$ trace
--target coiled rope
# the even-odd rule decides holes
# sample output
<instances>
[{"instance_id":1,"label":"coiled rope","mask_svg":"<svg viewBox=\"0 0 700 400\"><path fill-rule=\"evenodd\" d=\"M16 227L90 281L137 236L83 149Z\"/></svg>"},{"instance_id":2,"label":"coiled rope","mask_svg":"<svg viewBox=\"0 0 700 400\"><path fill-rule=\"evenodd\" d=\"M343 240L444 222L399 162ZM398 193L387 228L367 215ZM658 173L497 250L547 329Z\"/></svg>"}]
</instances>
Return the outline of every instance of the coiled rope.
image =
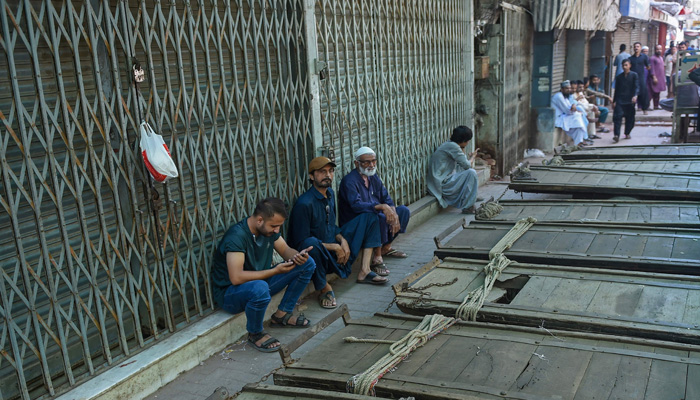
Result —
<instances>
[{"instance_id":1,"label":"coiled rope","mask_svg":"<svg viewBox=\"0 0 700 400\"><path fill-rule=\"evenodd\" d=\"M345 338L345 341L356 343L372 343L391 344L388 354L383 357L365 371L352 377L346 383L346 392L365 395L375 395L374 387L383 376L407 357L417 348L422 346L430 339L454 324L458 320L438 314L432 315L426 315L418 326L407 334L402 338L394 342L386 340L368 339L360 339L353 337Z\"/></svg>"},{"instance_id":2,"label":"coiled rope","mask_svg":"<svg viewBox=\"0 0 700 400\"><path fill-rule=\"evenodd\" d=\"M557 155L552 158L548 160L546 160L546 159L542 161L542 164L546 166L560 166L565 165L565 160L560 156Z\"/></svg>"},{"instance_id":3,"label":"coiled rope","mask_svg":"<svg viewBox=\"0 0 700 400\"><path fill-rule=\"evenodd\" d=\"M517 222L511 229L489 252L489 257L490 261L484 268L484 284L478 288L468 293L458 308L455 315L459 319L475 321L478 312L481 308L492 288L503 270L513 262L506 257L503 253L507 250L538 221L532 217L528 217Z\"/></svg>"},{"instance_id":4,"label":"coiled rope","mask_svg":"<svg viewBox=\"0 0 700 400\"><path fill-rule=\"evenodd\" d=\"M495 201L488 201L488 202L481 204L477 210L475 216L476 220L487 220L492 218L498 215L503 210L503 206L499 204Z\"/></svg>"}]
</instances>

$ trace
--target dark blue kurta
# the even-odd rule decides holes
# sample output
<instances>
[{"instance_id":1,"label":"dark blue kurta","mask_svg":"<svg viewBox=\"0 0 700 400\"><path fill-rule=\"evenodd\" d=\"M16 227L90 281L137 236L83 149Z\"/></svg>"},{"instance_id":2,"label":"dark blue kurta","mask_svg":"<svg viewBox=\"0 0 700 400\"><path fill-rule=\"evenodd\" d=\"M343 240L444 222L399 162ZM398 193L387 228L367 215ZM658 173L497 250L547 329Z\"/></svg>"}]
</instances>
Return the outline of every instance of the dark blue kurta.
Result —
<instances>
[{"instance_id":1,"label":"dark blue kurta","mask_svg":"<svg viewBox=\"0 0 700 400\"><path fill-rule=\"evenodd\" d=\"M355 169L346 175L342 180L340 185L338 198L339 220L341 228L349 221L363 213L371 213L377 215L379 222L379 226L382 244L390 243L397 236L391 234L384 214L375 208L376 205L382 204L386 204L393 207L395 205L386 188L383 184L380 178L376 175L369 177L369 187L366 187L363 179L359 172ZM406 206L399 206L395 208L400 222L400 228L399 233L404 233L410 218L410 212Z\"/></svg>"},{"instance_id":2,"label":"dark blue kurta","mask_svg":"<svg viewBox=\"0 0 700 400\"><path fill-rule=\"evenodd\" d=\"M294 205L290 214L288 239L291 246L300 250L313 245L310 255L316 263L317 267L312 278L316 290L321 290L326 284L326 274L335 273L343 279L350 275L351 267L361 249L380 247L379 221L375 214L364 213L350 221L341 228L336 225L336 213L335 198L333 190L329 188L325 197L315 187L311 188L301 195ZM338 265L336 253L326 249L323 243L340 243L335 239L338 234L342 235L348 243L351 254L346 264Z\"/></svg>"}]
</instances>

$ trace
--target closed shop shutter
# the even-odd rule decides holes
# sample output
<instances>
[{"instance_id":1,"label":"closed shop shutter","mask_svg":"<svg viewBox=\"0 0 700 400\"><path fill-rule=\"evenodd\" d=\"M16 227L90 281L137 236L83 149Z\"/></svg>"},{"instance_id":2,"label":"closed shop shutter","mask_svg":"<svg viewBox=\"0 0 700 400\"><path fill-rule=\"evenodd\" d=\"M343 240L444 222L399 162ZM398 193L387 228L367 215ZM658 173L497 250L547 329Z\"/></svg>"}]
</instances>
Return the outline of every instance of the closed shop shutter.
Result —
<instances>
[{"instance_id":1,"label":"closed shop shutter","mask_svg":"<svg viewBox=\"0 0 700 400\"><path fill-rule=\"evenodd\" d=\"M503 70L502 123L501 129L502 135L502 148L500 157L496 157L499 164L499 172L504 174L515 166L526 149L527 149L530 131L529 126L532 53L532 37L533 27L530 15L522 11L512 11L504 8L502 19L505 30Z\"/></svg>"},{"instance_id":2,"label":"closed shop shutter","mask_svg":"<svg viewBox=\"0 0 700 400\"><path fill-rule=\"evenodd\" d=\"M585 35L586 40L585 41L584 48L583 77L585 77L589 76L589 72L590 70L589 66L590 54L590 42L589 38L592 36L591 32L586 32Z\"/></svg>"},{"instance_id":3,"label":"closed shop shutter","mask_svg":"<svg viewBox=\"0 0 700 400\"><path fill-rule=\"evenodd\" d=\"M209 276L213 248L230 225L248 214L258 200L272 195L290 202L307 187L305 165L314 154L311 136L305 36L303 1L270 2L254 0L241 3L136 1L32 2L4 1L0 11L3 45L0 49L0 103L3 119L0 147L0 225L6 232L0 236L0 310L3 319L0 340L4 344L0 367L0 386L3 399L49 397L125 359L213 310ZM143 118L162 134L179 169L180 177L148 190L139 151L138 126ZM137 94L132 84L132 62L139 60L147 75Z\"/></svg>"},{"instance_id":4,"label":"closed shop shutter","mask_svg":"<svg viewBox=\"0 0 700 400\"><path fill-rule=\"evenodd\" d=\"M625 44L627 47L627 52L631 54L632 52L632 45L634 41L632 38L632 23L618 23L618 29L614 32L613 41L614 44L613 49L613 55L616 56L619 52L619 48L621 44Z\"/></svg>"},{"instance_id":5,"label":"closed shop shutter","mask_svg":"<svg viewBox=\"0 0 700 400\"><path fill-rule=\"evenodd\" d=\"M468 65L473 59L472 49L471 2L452 0L440 2L379 2L375 0L364 0L345 2L333 0L317 0L316 13L319 58L328 64L329 76L320 82L321 114L324 144L335 149L337 181L354 167L352 153L361 146L371 146L378 152L380 176L397 204L405 204L418 200L426 194L425 173L430 155L450 134L453 128L459 125L472 126L473 80Z\"/></svg>"},{"instance_id":6,"label":"closed shop shutter","mask_svg":"<svg viewBox=\"0 0 700 400\"><path fill-rule=\"evenodd\" d=\"M566 30L555 30L555 39L557 39L553 46L553 55L552 78L551 84L552 90L552 95L553 95L560 91L560 85L564 78L565 74L566 52Z\"/></svg>"}]
</instances>

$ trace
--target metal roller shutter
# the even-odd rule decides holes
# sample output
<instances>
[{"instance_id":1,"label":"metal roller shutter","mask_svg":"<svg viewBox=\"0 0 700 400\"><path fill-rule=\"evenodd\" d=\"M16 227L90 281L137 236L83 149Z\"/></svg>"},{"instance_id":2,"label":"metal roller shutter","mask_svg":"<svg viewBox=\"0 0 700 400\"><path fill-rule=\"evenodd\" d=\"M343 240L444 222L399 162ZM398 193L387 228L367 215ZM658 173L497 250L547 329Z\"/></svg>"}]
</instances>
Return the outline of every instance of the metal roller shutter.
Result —
<instances>
[{"instance_id":1,"label":"metal roller shutter","mask_svg":"<svg viewBox=\"0 0 700 400\"><path fill-rule=\"evenodd\" d=\"M304 1L251 1L242 6L212 2L108 1L64 2L24 2L6 1L0 9L3 46L0 50L0 135L0 223L7 233L0 237L0 310L2 314L0 383L3 398L33 398L53 395L131 355L212 310L209 276L212 249L224 230L249 212L258 199L275 195L290 202L306 188L304 166L314 153L311 135L304 18ZM142 117L163 135L179 168L180 178L148 189L138 148L138 126ZM141 62L148 76L137 94L131 82L133 60Z\"/></svg>"},{"instance_id":2,"label":"metal roller shutter","mask_svg":"<svg viewBox=\"0 0 700 400\"><path fill-rule=\"evenodd\" d=\"M585 35L584 54L583 61L584 59L583 66L583 77L585 77L589 76L589 71L590 71L589 67L590 53L590 37L592 37L592 33L590 32L586 32Z\"/></svg>"},{"instance_id":3,"label":"metal roller shutter","mask_svg":"<svg viewBox=\"0 0 700 400\"><path fill-rule=\"evenodd\" d=\"M505 9L502 16L505 29L504 54L503 86L502 105L503 103L501 131L503 135L501 142L500 172L504 174L517 164L528 145L530 128L529 126L530 116L532 48L532 36L533 28L531 16L525 12L518 12Z\"/></svg>"},{"instance_id":4,"label":"metal roller shutter","mask_svg":"<svg viewBox=\"0 0 700 400\"><path fill-rule=\"evenodd\" d=\"M560 85L564 78L565 74L566 52L566 30L555 30L555 42L553 46L552 80L551 82L552 94L553 95L560 91Z\"/></svg>"},{"instance_id":5,"label":"metal roller shutter","mask_svg":"<svg viewBox=\"0 0 700 400\"><path fill-rule=\"evenodd\" d=\"M316 13L319 58L328 64L329 77L321 81L321 114L324 145L334 148L337 165L336 176L338 180L353 168L352 152L361 146L371 146L379 153L379 174L398 205L417 201L426 194L425 173L430 154L448 137L454 127L460 125L471 126L473 105L472 49L471 2L453 0L438 2L392 2L373 0L342 2L331 0L317 0Z\"/></svg>"}]
</instances>

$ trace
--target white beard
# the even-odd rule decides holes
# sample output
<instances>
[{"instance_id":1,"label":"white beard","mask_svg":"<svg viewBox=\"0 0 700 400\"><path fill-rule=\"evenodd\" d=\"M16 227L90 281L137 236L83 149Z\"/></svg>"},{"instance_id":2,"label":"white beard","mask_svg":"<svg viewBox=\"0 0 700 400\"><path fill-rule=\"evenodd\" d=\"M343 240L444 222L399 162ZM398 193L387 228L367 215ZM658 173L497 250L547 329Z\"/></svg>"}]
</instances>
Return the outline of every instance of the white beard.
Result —
<instances>
[{"instance_id":1,"label":"white beard","mask_svg":"<svg viewBox=\"0 0 700 400\"><path fill-rule=\"evenodd\" d=\"M377 170L377 168L371 168L373 169L360 167L360 173L365 176L370 177L376 174Z\"/></svg>"}]
</instances>

